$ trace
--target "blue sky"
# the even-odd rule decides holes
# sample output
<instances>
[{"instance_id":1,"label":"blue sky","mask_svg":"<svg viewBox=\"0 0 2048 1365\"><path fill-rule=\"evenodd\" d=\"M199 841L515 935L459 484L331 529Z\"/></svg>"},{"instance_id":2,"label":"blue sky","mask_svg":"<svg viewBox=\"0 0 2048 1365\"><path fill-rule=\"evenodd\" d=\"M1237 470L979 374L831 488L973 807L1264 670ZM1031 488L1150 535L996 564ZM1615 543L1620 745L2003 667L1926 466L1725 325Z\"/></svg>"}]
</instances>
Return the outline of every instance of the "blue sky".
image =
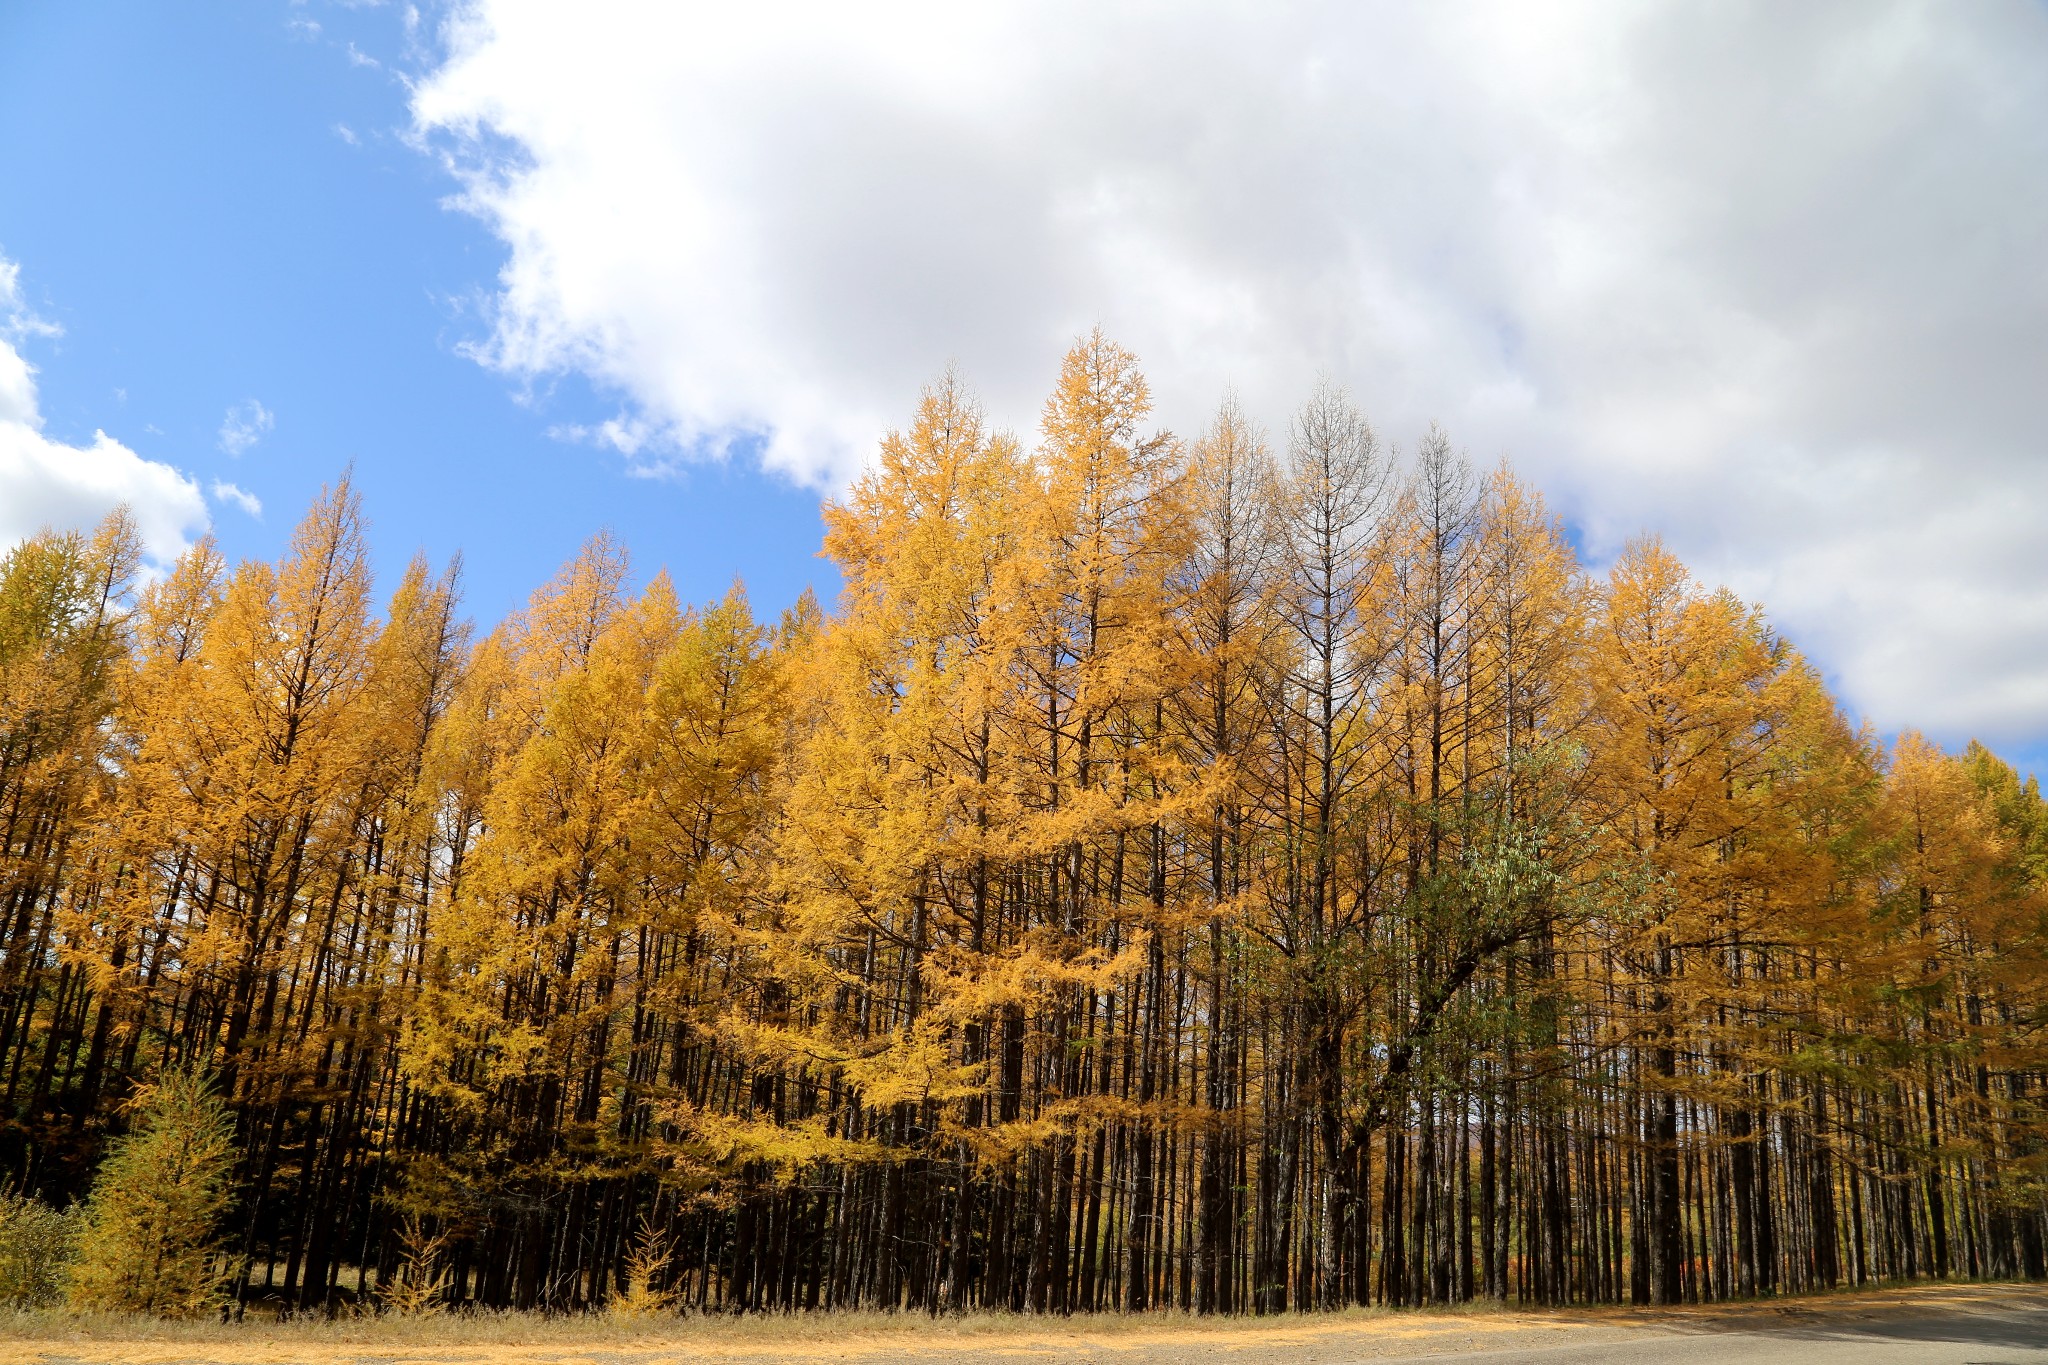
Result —
<instances>
[{"instance_id":1,"label":"blue sky","mask_svg":"<svg viewBox=\"0 0 2048 1365\"><path fill-rule=\"evenodd\" d=\"M762 610L780 609L808 584L830 597L837 582L818 550L817 495L740 457L655 479L626 476L615 457L547 434L611 414L574 373L526 385L481 367L457 349L484 332L477 315L505 252L477 220L441 206L454 187L438 162L406 145L405 30L391 10L248 3L29 3L0 6L0 256L17 263L22 300L62 335L27 340L47 436L79 445L100 428L145 458L242 487L262 500L262 520L216 504L212 524L230 557L275 555L316 490L352 464L366 504L378 566L387 585L419 548L438 561L462 551L469 608L486 623L515 607L593 532L608 525L627 541L641 570L667 565L686 599L717 596L740 574ZM227 410L253 400L274 416L274 426L238 458L218 445Z\"/></svg>"},{"instance_id":2,"label":"blue sky","mask_svg":"<svg viewBox=\"0 0 2048 1365\"><path fill-rule=\"evenodd\" d=\"M1199 430L1227 388L1282 446L1290 413L1321 375L1347 386L1388 441L1407 448L1435 420L1482 465L1505 457L1548 495L1595 567L1644 530L1663 536L1700 575L1756 601L1821 666L1852 714L1956 744L1978 735L2028 768L2048 769L2048 450L2048 176L2048 5L1881 0L1780 7L1650 7L1593 1L1261 8L1198 0L1158 14L1068 1L930 10L545 4L530 0L236 0L185 6L20 0L0 6L0 459L41 460L41 492L0 484L0 540L92 502L49 493L57 462L130 484L171 543L209 521L231 556L274 556L316 489L353 465L387 586L413 551L464 555L469 609L490 624L605 526L699 601L741 576L764 611L837 583L818 556L818 509L948 362L1026 442L1066 342L1098 323L1144 360L1164 426ZM238 455L223 424L256 417Z\"/></svg>"}]
</instances>

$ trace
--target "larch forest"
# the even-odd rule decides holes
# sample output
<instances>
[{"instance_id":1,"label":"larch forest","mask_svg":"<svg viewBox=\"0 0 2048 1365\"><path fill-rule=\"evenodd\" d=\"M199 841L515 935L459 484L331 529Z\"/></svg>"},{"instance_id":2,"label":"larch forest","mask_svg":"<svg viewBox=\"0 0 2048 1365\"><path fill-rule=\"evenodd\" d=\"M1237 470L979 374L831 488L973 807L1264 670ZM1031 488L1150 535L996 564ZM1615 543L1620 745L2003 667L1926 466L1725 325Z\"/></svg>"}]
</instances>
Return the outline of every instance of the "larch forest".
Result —
<instances>
[{"instance_id":1,"label":"larch forest","mask_svg":"<svg viewBox=\"0 0 2048 1365\"><path fill-rule=\"evenodd\" d=\"M19 543L0 571L0 1181L57 1205L82 1196L137 1087L173 1068L202 1068L234 1117L233 1293L317 1311L394 1281L411 1245L436 1248L444 1304L577 1311L622 1294L637 1256L681 1311L838 1308L1280 1312L1360 1304L1694 1302L1914 1277L2043 1277L2048 1255L2048 806L1997 756L1861 727L1757 606L1701 583L1654 537L1587 573L1541 495L1506 467L1476 468L1436 428L1397 447L1327 383L1269 438L1229 401L1197 437L1158 431L1137 361L1097 332L1066 354L1034 448L988 426L962 381L939 378L824 518L842 597L757 620L741 590L692 608L603 534L488 634L462 618L457 571L415 560L384 599L374 595L358 498L345 478L310 509L280 561L227 565L210 539L150 572L128 516Z\"/></svg>"}]
</instances>

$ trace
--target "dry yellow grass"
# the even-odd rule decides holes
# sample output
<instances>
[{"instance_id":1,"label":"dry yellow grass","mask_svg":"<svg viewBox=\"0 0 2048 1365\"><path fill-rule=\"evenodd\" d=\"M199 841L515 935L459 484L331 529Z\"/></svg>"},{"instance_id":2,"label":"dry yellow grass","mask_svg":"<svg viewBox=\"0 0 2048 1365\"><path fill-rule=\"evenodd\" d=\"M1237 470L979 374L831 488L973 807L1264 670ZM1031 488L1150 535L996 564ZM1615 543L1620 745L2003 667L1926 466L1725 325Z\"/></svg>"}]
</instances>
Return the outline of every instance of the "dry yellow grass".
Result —
<instances>
[{"instance_id":1,"label":"dry yellow grass","mask_svg":"<svg viewBox=\"0 0 2048 1365\"><path fill-rule=\"evenodd\" d=\"M1648 1328L1708 1330L1763 1318L1825 1318L1921 1307L2045 1300L2041 1289L1994 1285L1949 1285L1808 1296L1752 1304L1661 1310L1619 1308L1531 1312L1491 1308L1397 1312L1365 1310L1271 1318L1199 1319L1180 1314L1099 1314L1056 1319L987 1314L934 1318L906 1314L838 1313L620 1320L603 1316L549 1317L527 1314L362 1317L237 1324L165 1322L128 1317L37 1312L0 1315L0 1365L455 1365L692 1365L696 1362L924 1361L957 1364L1085 1359L1140 1361L1210 1359L1256 1365L1284 1359L1449 1353L1480 1347L1609 1340Z\"/></svg>"}]
</instances>

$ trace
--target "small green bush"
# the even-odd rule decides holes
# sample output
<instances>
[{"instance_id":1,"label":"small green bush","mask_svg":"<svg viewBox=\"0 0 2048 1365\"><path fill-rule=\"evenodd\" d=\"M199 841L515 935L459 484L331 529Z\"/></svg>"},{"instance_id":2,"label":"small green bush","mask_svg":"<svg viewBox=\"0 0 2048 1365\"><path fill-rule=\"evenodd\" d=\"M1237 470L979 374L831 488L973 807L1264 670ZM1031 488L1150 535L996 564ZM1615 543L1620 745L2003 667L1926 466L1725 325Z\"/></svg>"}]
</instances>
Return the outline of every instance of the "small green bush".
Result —
<instances>
[{"instance_id":1,"label":"small green bush","mask_svg":"<svg viewBox=\"0 0 2048 1365\"><path fill-rule=\"evenodd\" d=\"M62 1211L35 1199L12 1193L0 1194L0 1305L24 1310L54 1305L64 1297L65 1285L76 1253L80 1218L76 1209Z\"/></svg>"},{"instance_id":2,"label":"small green bush","mask_svg":"<svg viewBox=\"0 0 2048 1365\"><path fill-rule=\"evenodd\" d=\"M69 1282L69 1302L74 1309L148 1313L168 1317L195 1317L220 1307L236 1267L217 1242L217 1228L231 1200L236 1151L232 1118L203 1071L172 1071L130 1103L132 1130L110 1144L83 1212L77 1263Z\"/></svg>"}]
</instances>

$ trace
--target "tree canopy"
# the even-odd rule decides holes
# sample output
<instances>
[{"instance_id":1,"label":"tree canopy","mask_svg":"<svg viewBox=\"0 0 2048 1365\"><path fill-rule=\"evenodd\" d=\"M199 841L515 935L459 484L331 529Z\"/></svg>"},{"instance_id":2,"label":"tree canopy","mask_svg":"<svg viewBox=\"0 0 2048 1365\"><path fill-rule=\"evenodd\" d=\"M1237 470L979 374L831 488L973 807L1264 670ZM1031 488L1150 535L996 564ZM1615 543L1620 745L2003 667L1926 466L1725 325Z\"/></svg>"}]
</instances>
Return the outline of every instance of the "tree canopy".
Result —
<instances>
[{"instance_id":1,"label":"tree canopy","mask_svg":"<svg viewBox=\"0 0 2048 1365\"><path fill-rule=\"evenodd\" d=\"M682 1307L1187 1308L1226 1312L1467 1300L1681 1302L1914 1275L2043 1275L2048 1151L2048 806L1996 755L1859 730L1760 608L1699 582L1654 538L1589 574L1539 494L1507 468L1474 469L1436 429L1402 451L1328 383L1271 439L1230 402L1192 439L1157 429L1137 360L1097 332L1064 358L1034 448L989 427L961 380L943 376L824 520L844 597L758 620L742 588L695 607L600 534L520 611L478 638L460 614L457 568L410 564L379 616L356 493L345 479L314 504L280 561L227 566L209 541L144 583L131 522L29 539L0 561L0 1176L58 1203L86 1194L101 1154L132 1165L151 1138L129 1100L207 1071L226 1117L205 1135L234 1165L215 1187L230 1292L310 1306L415 1280L448 1303L579 1309L619 1297Z\"/></svg>"}]
</instances>

